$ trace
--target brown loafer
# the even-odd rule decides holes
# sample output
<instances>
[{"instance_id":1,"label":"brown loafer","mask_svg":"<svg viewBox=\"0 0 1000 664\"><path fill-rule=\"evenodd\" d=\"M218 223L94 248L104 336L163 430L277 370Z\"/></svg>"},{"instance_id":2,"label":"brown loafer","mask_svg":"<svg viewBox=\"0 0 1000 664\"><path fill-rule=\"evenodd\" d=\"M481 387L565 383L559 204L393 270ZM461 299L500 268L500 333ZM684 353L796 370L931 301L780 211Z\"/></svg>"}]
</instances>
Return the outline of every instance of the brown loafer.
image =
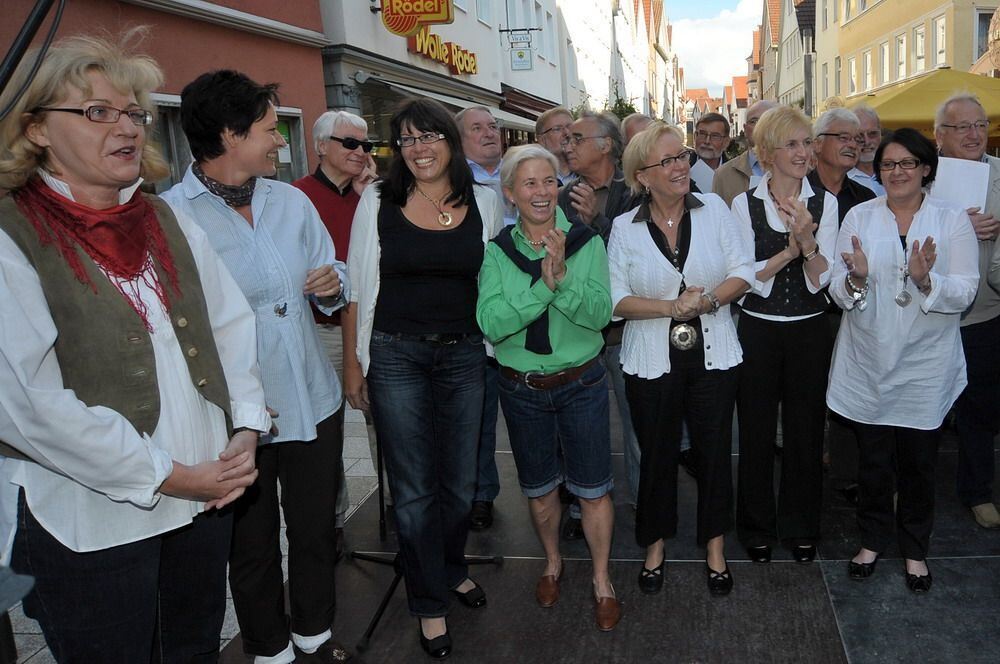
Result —
<instances>
[{"instance_id":1,"label":"brown loafer","mask_svg":"<svg viewBox=\"0 0 1000 664\"><path fill-rule=\"evenodd\" d=\"M598 629L605 632L613 630L620 620L622 611L622 604L614 597L603 597L599 598L595 597L595 616Z\"/></svg>"},{"instance_id":2,"label":"brown loafer","mask_svg":"<svg viewBox=\"0 0 1000 664\"><path fill-rule=\"evenodd\" d=\"M560 594L559 581L564 569L564 565L560 565L560 570L558 575L545 575L539 578L536 587L536 599L539 605L544 608L550 608L558 601Z\"/></svg>"}]
</instances>

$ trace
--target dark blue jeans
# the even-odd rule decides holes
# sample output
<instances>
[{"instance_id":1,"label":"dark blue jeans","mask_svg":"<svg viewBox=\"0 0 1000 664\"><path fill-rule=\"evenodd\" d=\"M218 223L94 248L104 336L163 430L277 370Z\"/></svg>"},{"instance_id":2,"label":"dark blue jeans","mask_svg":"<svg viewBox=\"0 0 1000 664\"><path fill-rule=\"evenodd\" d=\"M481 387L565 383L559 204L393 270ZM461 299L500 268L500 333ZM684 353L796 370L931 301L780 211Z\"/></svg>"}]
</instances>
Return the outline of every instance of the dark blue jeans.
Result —
<instances>
[{"instance_id":1,"label":"dark blue jeans","mask_svg":"<svg viewBox=\"0 0 1000 664\"><path fill-rule=\"evenodd\" d=\"M22 491L11 566L16 572L35 576L35 586L23 603L25 614L39 622L47 644L56 660L62 663L136 664L154 660L167 664L217 661L225 609L226 587L226 566L232 530L232 517L229 511L204 513L195 518L191 524L162 535L98 551L79 554L62 545L37 522L26 505Z\"/></svg>"},{"instance_id":2,"label":"dark blue jeans","mask_svg":"<svg viewBox=\"0 0 1000 664\"><path fill-rule=\"evenodd\" d=\"M499 392L522 492L529 498L539 498L548 494L564 481L570 493L585 499L599 499L613 488L610 444L609 399L607 372L602 362L596 362L575 381L547 390L537 390L500 375ZM559 448L563 452L560 463Z\"/></svg>"},{"instance_id":3,"label":"dark blue jeans","mask_svg":"<svg viewBox=\"0 0 1000 664\"><path fill-rule=\"evenodd\" d=\"M478 452L477 482L474 500L491 502L495 500L501 490L495 457L497 420L499 408L498 391L497 382L499 377L498 366L493 359L487 361L485 376L485 391L483 413Z\"/></svg>"},{"instance_id":4,"label":"dark blue jeans","mask_svg":"<svg viewBox=\"0 0 1000 664\"><path fill-rule=\"evenodd\" d=\"M374 330L370 346L371 362L367 378L373 416L381 445L394 504L401 558L411 614L422 617L439 617L448 614L449 590L460 584L469 575L463 554L468 533L468 520L476 483L476 464L484 395L485 348L480 334L449 344L418 341Z\"/></svg>"}]
</instances>

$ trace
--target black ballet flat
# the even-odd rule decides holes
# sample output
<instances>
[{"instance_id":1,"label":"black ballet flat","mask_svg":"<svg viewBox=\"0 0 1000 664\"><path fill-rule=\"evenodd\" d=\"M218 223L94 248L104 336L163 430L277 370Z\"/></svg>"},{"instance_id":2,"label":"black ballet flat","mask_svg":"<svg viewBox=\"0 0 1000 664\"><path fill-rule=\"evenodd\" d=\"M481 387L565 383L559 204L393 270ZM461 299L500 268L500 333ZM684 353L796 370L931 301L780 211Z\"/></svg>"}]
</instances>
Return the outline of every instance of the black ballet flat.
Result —
<instances>
[{"instance_id":1,"label":"black ballet flat","mask_svg":"<svg viewBox=\"0 0 1000 664\"><path fill-rule=\"evenodd\" d=\"M767 563L771 562L772 556L771 546L763 545L761 546L746 547L747 554L750 560L755 563Z\"/></svg>"},{"instance_id":2,"label":"black ballet flat","mask_svg":"<svg viewBox=\"0 0 1000 664\"><path fill-rule=\"evenodd\" d=\"M424 635L422 629L418 623L418 629L421 647L427 655L434 659L441 660L446 658L450 655L452 647L452 642L450 636L447 632L432 639L427 639Z\"/></svg>"},{"instance_id":3,"label":"black ballet flat","mask_svg":"<svg viewBox=\"0 0 1000 664\"><path fill-rule=\"evenodd\" d=\"M646 594L654 594L658 593L663 589L664 579L665 555L664 558L659 565L652 569L643 567L638 576L638 585L641 591Z\"/></svg>"},{"instance_id":4,"label":"black ballet flat","mask_svg":"<svg viewBox=\"0 0 1000 664\"><path fill-rule=\"evenodd\" d=\"M713 596L724 596L729 594L732 590L734 584L733 579L728 566L721 572L717 572L710 567L706 561L707 584L710 592Z\"/></svg>"},{"instance_id":5,"label":"black ballet flat","mask_svg":"<svg viewBox=\"0 0 1000 664\"><path fill-rule=\"evenodd\" d=\"M869 563L860 563L849 560L848 569L849 578L857 580L863 580L869 577L874 573L878 558Z\"/></svg>"},{"instance_id":6,"label":"black ballet flat","mask_svg":"<svg viewBox=\"0 0 1000 664\"><path fill-rule=\"evenodd\" d=\"M916 594L922 594L927 592L930 590L932 582L932 577L929 571L926 575L920 575L920 576L908 573L905 574L905 582L909 590Z\"/></svg>"},{"instance_id":7,"label":"black ballet flat","mask_svg":"<svg viewBox=\"0 0 1000 664\"><path fill-rule=\"evenodd\" d=\"M806 545L792 547L792 554L795 562L802 564L807 564L814 561L816 554L816 547L813 545Z\"/></svg>"},{"instance_id":8,"label":"black ballet flat","mask_svg":"<svg viewBox=\"0 0 1000 664\"><path fill-rule=\"evenodd\" d=\"M475 609L486 606L487 600L485 593L481 586L473 580L469 579L475 585L471 589L463 593L455 589L450 590L459 600L464 606Z\"/></svg>"}]
</instances>

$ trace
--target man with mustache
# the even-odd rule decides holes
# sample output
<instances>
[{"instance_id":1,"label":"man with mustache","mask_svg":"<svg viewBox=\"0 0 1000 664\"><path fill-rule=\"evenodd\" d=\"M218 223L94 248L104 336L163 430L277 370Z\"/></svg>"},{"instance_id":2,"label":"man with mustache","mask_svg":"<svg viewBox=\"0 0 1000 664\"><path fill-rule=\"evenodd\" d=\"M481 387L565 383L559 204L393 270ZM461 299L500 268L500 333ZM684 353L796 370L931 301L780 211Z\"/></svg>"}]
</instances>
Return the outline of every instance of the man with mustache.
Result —
<instances>
[{"instance_id":1,"label":"man with mustache","mask_svg":"<svg viewBox=\"0 0 1000 664\"><path fill-rule=\"evenodd\" d=\"M744 129L745 136L748 146L748 150L735 158L721 165L716 172L713 180L712 191L721 197L730 206L734 198L740 194L750 189L752 181L756 185L764 173L754 149L753 132L760 117L768 110L778 105L775 101L761 100L751 105L747 111Z\"/></svg>"},{"instance_id":2,"label":"man with mustache","mask_svg":"<svg viewBox=\"0 0 1000 664\"><path fill-rule=\"evenodd\" d=\"M857 117L849 110L842 108L834 108L822 114L814 125L814 140L813 145L816 158L816 168L808 177L811 187L819 186L837 197L839 212L839 220L841 224L849 209L853 206L876 197L872 190L848 178L847 173L858 164L859 150L863 142L860 135L860 123Z\"/></svg>"},{"instance_id":3,"label":"man with mustache","mask_svg":"<svg viewBox=\"0 0 1000 664\"><path fill-rule=\"evenodd\" d=\"M874 168L874 159L876 151L882 139L882 134L880 120L875 110L865 105L854 107L853 111L860 123L860 134L864 140L860 145L858 165L848 172L848 177L862 185L867 187L880 196L885 194L885 188L876 180Z\"/></svg>"},{"instance_id":4,"label":"man with mustache","mask_svg":"<svg viewBox=\"0 0 1000 664\"><path fill-rule=\"evenodd\" d=\"M989 165L990 170L985 211L970 207L968 211L978 240L980 279L976 297L971 308L962 315L960 330L966 359L968 384L955 405L957 431L959 435L957 481L957 493L963 504L970 508L978 524L985 528L1000 528L1000 516L993 501L994 453L994 438L1000 428L998 409L1000 402L1000 294L988 281L991 256L994 252L1000 225L1000 159L985 155L990 122L977 97L967 93L953 95L938 108L935 119L935 137L941 156L983 162Z\"/></svg>"},{"instance_id":5,"label":"man with mustache","mask_svg":"<svg viewBox=\"0 0 1000 664\"><path fill-rule=\"evenodd\" d=\"M730 125L726 117L718 113L707 113L700 118L696 124L695 133L695 150L697 157L692 157L692 166L691 177L700 192L712 192L715 171L723 164L725 152L730 143Z\"/></svg>"}]
</instances>

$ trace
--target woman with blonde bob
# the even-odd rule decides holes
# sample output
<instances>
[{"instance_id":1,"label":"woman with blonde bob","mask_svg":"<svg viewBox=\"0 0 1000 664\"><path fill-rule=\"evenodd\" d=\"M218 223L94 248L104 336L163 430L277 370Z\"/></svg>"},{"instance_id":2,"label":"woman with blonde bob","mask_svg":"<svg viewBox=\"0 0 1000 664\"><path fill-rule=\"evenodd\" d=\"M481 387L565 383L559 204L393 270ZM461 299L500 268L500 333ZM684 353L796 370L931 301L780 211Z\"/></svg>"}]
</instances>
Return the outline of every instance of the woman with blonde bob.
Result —
<instances>
[{"instance_id":1,"label":"woman with blonde bob","mask_svg":"<svg viewBox=\"0 0 1000 664\"><path fill-rule=\"evenodd\" d=\"M770 562L772 545L784 541L798 563L812 562L820 532L825 405L824 396L833 341L824 315L829 303L822 289L829 283L838 228L837 199L824 189L813 190L807 178L812 147L812 126L799 109L781 106L762 114L753 135L765 175L757 187L733 199L733 214L753 236L756 274L751 290L743 300L738 333L744 356L737 398L740 434L737 504L737 534L753 562ZM774 480L774 452L779 402L784 442L779 487L775 497Z\"/></svg>"},{"instance_id":2,"label":"woman with blonde bob","mask_svg":"<svg viewBox=\"0 0 1000 664\"><path fill-rule=\"evenodd\" d=\"M737 383L736 367L743 358L728 305L744 293L754 279L750 233L742 232L723 201L715 194L690 194L690 149L684 146L682 133L675 127L657 121L633 138L624 154L623 168L628 185L645 199L639 207L614 219L609 246L613 315L626 320L621 356L632 420L641 450L639 493L636 517L636 543L646 548L646 559L637 581L643 593L658 593L664 584L665 540L675 536L677 529L677 470L682 424L687 423L698 470L697 543L707 547L706 582L712 595L726 595L734 584L723 552L724 534L732 527L731 418Z\"/></svg>"},{"instance_id":3,"label":"woman with blonde bob","mask_svg":"<svg viewBox=\"0 0 1000 664\"><path fill-rule=\"evenodd\" d=\"M175 217L161 200L138 191L143 177L160 178L163 163L146 141L153 115L148 93L162 84L160 69L150 58L129 53L132 31L118 44L89 37L68 38L48 51L33 82L0 126L0 186L11 194L0 201L0 405L0 525L0 541L13 543L11 568L35 577L35 586L23 603L25 613L36 619L57 662L148 662L154 649L163 662L216 662L226 596L225 574L232 530L232 514L214 510L235 501L257 477L254 453L259 433L270 428L257 368L254 315L202 232L189 219ZM36 54L27 56L9 89L22 88Z\"/></svg>"}]
</instances>

